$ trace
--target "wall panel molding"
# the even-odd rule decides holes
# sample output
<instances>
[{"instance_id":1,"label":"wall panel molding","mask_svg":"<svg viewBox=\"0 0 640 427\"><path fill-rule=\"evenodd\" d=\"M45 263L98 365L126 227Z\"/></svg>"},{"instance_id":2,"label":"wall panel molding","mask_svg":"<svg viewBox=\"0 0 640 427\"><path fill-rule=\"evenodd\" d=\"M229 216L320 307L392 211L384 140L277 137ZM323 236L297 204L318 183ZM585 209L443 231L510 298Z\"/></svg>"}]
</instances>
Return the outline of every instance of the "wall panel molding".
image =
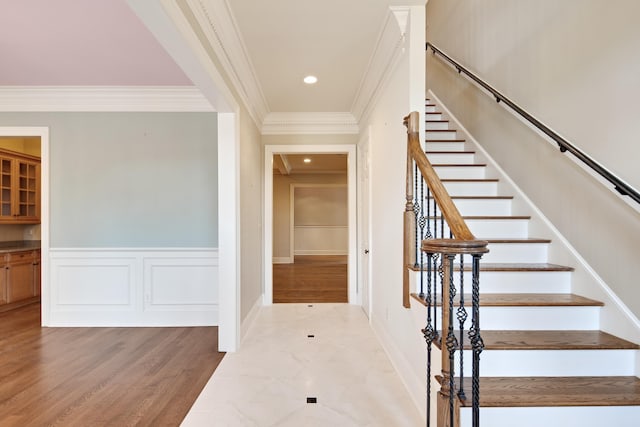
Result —
<instances>
[{"instance_id":1,"label":"wall panel molding","mask_svg":"<svg viewBox=\"0 0 640 427\"><path fill-rule=\"evenodd\" d=\"M214 249L148 248L83 248L79 249L50 249L51 272L50 283L50 326L212 326L218 324L218 251Z\"/></svg>"}]
</instances>

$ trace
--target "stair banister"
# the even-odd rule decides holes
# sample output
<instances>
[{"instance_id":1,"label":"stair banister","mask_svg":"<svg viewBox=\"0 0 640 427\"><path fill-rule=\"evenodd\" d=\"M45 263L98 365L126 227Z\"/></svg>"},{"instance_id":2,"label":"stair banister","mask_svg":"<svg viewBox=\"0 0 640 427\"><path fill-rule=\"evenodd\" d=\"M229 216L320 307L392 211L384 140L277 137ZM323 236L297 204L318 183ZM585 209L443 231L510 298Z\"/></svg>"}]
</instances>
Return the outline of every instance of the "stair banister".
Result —
<instances>
[{"instance_id":1,"label":"stair banister","mask_svg":"<svg viewBox=\"0 0 640 427\"><path fill-rule=\"evenodd\" d=\"M408 308L410 304L409 270L418 264L420 268L420 297L427 307L427 324L422 331L427 342L427 426L430 426L431 360L432 344L439 341L442 357L441 388L437 398L438 404L437 411L438 427L457 427L459 423L459 399L467 400L464 390L463 375L463 333L468 315L465 306L463 273L465 269L463 255L472 255L472 283L471 326L468 334L472 352L472 426L479 427L479 356L483 348L479 324L479 259L487 251L488 242L476 239L469 229L424 152L420 143L418 130L419 113L413 112L403 119L407 130L407 165L406 202L404 216L404 249L403 304ZM438 274L441 287L441 334L438 334L436 311ZM460 370L459 383L455 384L455 371L454 360L456 352L460 352ZM459 276L456 282L454 267L456 256L460 261ZM459 307L454 310L454 298L458 287L460 294ZM454 311L458 320L459 339L455 336ZM444 227L445 222L449 229L449 238L445 238ZM424 263L425 253L427 257L427 267L425 272ZM438 236L438 219L440 219L440 236ZM426 275L426 295L423 281ZM427 198L424 194L425 185L427 189ZM420 253L413 248L419 246ZM439 208L441 217L436 216Z\"/></svg>"},{"instance_id":2,"label":"stair banister","mask_svg":"<svg viewBox=\"0 0 640 427\"><path fill-rule=\"evenodd\" d=\"M502 102L546 135L557 144L561 152L568 152L574 155L578 159L613 185L615 190L622 195L628 196L636 202L640 204L640 192L575 146L500 92L445 53L440 49L429 42L426 42L426 50L431 49L434 54L437 54L455 67L458 72L464 74L477 84L486 90L495 98L497 102Z\"/></svg>"}]
</instances>

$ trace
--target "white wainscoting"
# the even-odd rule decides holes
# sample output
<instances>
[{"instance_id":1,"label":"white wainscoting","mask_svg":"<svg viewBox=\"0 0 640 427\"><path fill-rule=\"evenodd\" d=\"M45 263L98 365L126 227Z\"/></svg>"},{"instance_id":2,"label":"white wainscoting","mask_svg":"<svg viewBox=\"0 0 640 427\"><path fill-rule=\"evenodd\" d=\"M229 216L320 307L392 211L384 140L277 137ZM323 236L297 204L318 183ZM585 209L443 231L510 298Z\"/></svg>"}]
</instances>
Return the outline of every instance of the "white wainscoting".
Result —
<instances>
[{"instance_id":1,"label":"white wainscoting","mask_svg":"<svg viewBox=\"0 0 640 427\"><path fill-rule=\"evenodd\" d=\"M294 226L294 255L348 255L348 226L320 226L306 225L304 226Z\"/></svg>"},{"instance_id":2,"label":"white wainscoting","mask_svg":"<svg viewBox=\"0 0 640 427\"><path fill-rule=\"evenodd\" d=\"M84 249L50 249L50 279L49 302L50 326L213 326L218 324L219 305L218 294L218 249L178 249L174 248L132 249Z\"/></svg>"}]
</instances>

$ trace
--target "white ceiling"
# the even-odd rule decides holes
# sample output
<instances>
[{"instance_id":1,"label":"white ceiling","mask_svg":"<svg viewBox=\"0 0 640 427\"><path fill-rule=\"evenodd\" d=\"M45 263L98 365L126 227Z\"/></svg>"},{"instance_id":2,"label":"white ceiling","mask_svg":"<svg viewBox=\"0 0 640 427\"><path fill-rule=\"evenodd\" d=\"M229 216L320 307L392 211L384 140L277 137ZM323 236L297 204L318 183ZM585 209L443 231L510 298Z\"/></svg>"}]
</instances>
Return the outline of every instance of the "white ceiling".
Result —
<instances>
[{"instance_id":1,"label":"white ceiling","mask_svg":"<svg viewBox=\"0 0 640 427\"><path fill-rule=\"evenodd\" d=\"M270 1L234 0L229 3L269 108L270 112L339 112L350 111L386 15L389 2L385 0L276 0ZM317 84L310 86L302 82L303 77L310 74L317 76L319 80Z\"/></svg>"}]
</instances>

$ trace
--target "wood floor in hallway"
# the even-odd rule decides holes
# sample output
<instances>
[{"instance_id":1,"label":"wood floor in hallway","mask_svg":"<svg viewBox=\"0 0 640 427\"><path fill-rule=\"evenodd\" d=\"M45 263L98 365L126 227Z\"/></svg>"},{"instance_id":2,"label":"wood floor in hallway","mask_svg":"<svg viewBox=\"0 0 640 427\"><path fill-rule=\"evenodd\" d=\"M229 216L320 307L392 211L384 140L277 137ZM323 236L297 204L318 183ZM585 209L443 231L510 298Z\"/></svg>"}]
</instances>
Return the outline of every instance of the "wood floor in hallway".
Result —
<instances>
[{"instance_id":1,"label":"wood floor in hallway","mask_svg":"<svg viewBox=\"0 0 640 427\"><path fill-rule=\"evenodd\" d=\"M335 303L348 302L347 275L347 256L296 256L293 264L273 264L273 303Z\"/></svg>"},{"instance_id":2,"label":"wood floor in hallway","mask_svg":"<svg viewBox=\"0 0 640 427\"><path fill-rule=\"evenodd\" d=\"M0 314L0 426L179 426L185 416L225 354L217 352L217 327L138 328L40 328L40 304L34 304L16 310Z\"/></svg>"}]
</instances>

